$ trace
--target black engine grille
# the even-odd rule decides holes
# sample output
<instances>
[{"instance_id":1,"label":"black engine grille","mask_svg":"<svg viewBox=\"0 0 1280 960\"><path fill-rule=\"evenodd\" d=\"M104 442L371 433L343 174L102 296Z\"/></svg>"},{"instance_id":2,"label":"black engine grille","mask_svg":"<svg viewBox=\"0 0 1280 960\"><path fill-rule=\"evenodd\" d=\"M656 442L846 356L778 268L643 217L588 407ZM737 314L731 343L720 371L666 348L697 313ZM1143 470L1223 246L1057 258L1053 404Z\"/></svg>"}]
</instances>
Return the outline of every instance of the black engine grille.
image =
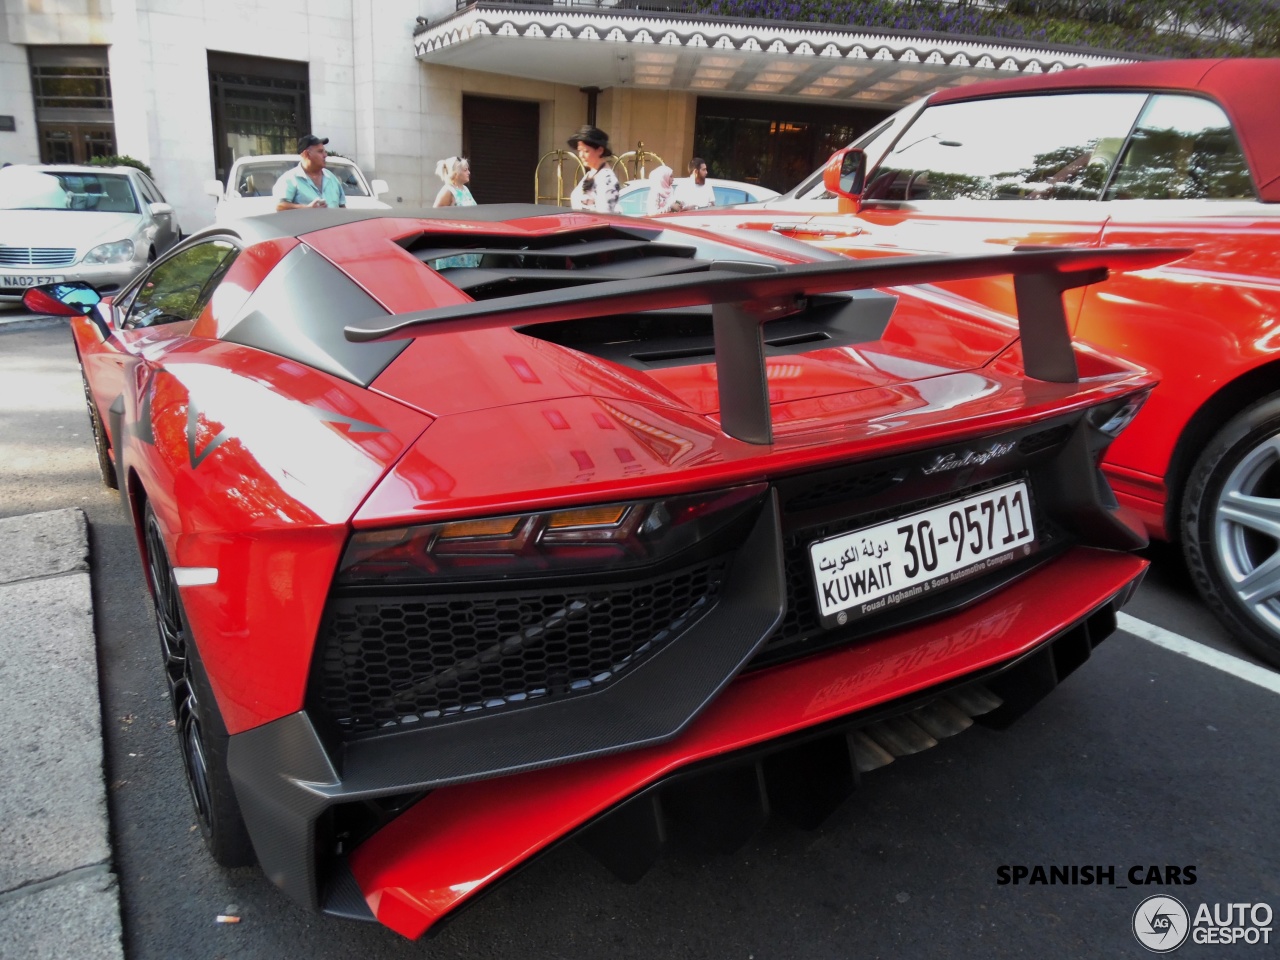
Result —
<instances>
[{"instance_id":1,"label":"black engine grille","mask_svg":"<svg viewBox=\"0 0 1280 960\"><path fill-rule=\"evenodd\" d=\"M652 655L713 608L728 562L722 558L642 581L566 590L362 597L331 596L322 623L313 704L345 736L407 726L597 690Z\"/></svg>"}]
</instances>

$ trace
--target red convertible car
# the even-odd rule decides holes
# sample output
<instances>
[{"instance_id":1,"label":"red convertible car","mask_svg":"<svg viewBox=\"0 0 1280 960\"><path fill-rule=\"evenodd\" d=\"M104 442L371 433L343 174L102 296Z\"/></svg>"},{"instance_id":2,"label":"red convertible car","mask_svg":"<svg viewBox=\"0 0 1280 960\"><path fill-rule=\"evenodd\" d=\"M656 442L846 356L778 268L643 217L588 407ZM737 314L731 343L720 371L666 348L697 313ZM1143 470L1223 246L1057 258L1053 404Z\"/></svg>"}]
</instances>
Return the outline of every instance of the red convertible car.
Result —
<instances>
[{"instance_id":1,"label":"red convertible car","mask_svg":"<svg viewBox=\"0 0 1280 960\"><path fill-rule=\"evenodd\" d=\"M1074 335L1153 370L1162 381L1132 429L1109 450L1104 467L1120 501L1141 512L1151 536L1181 543L1199 591L1235 636L1268 661L1280 665L1280 187L1280 130L1272 97L1280 88L1280 59L1155 62L1062 72L943 90L902 110L787 195L749 208L693 214L703 226L767 229L859 258L907 253L970 252L1062 245L1095 247L1169 245L1191 249L1188 257L1070 294L1069 317ZM1006 280L981 280L950 287L1007 310L1014 296Z\"/></svg>"},{"instance_id":2,"label":"red convertible car","mask_svg":"<svg viewBox=\"0 0 1280 960\"><path fill-rule=\"evenodd\" d=\"M572 836L625 878L639 877L672 837L732 848L771 812L816 825L850 793L860 774L971 725L1010 723L1092 655L1145 570L1141 522L1115 499L1097 464L1156 382L1146 371L1070 342L1060 294L1119 270L1151 268L1179 250L1010 252L860 263L764 233L727 240L675 226L537 208L492 206L408 216L378 211L295 211L214 228L187 240L108 302L81 284L31 291L27 306L71 316L104 480L119 486L144 556L191 794L212 855L224 865L257 861L276 884L307 905L417 936L544 849ZM997 274L1016 278L1017 316L983 309L926 283Z\"/></svg>"}]
</instances>

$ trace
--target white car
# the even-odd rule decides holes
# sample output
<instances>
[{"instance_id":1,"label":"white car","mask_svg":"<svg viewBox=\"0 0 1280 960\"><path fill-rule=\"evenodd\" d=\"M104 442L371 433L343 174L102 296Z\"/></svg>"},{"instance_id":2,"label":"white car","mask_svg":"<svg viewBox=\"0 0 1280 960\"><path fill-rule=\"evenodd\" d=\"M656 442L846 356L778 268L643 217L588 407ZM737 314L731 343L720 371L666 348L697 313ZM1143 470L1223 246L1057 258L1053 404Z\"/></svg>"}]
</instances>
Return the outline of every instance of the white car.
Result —
<instances>
[{"instance_id":1,"label":"white car","mask_svg":"<svg viewBox=\"0 0 1280 960\"><path fill-rule=\"evenodd\" d=\"M272 189L279 178L299 163L298 155L243 156L233 162L226 186L219 180L204 181L204 191L218 200L214 217L216 223L275 212L277 202L272 195ZM326 166L342 183L348 207L354 209L389 209L389 205L376 198L389 191L387 183L379 178L370 182L356 164L349 160L331 155L327 158Z\"/></svg>"},{"instance_id":2,"label":"white car","mask_svg":"<svg viewBox=\"0 0 1280 960\"><path fill-rule=\"evenodd\" d=\"M706 182L712 186L717 208L766 200L779 196L778 192L754 183L708 178ZM627 182L620 190L618 212L632 216L645 216L650 183L646 178ZM674 183L677 189L686 178L677 178Z\"/></svg>"},{"instance_id":3,"label":"white car","mask_svg":"<svg viewBox=\"0 0 1280 960\"><path fill-rule=\"evenodd\" d=\"M114 292L180 239L181 231L174 211L149 176L137 168L63 165L10 165L0 170L0 302L20 302L27 288L66 281L85 281L104 294Z\"/></svg>"}]
</instances>

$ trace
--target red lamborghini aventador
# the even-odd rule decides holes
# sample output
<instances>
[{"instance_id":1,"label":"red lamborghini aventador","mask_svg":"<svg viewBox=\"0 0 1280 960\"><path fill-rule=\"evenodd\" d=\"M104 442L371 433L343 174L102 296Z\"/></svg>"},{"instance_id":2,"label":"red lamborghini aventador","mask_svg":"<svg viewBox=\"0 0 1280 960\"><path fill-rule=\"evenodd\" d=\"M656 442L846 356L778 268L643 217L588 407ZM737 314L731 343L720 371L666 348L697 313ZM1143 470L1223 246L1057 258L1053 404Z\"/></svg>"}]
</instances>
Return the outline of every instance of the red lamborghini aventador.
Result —
<instances>
[{"instance_id":1,"label":"red lamborghini aventador","mask_svg":"<svg viewBox=\"0 0 1280 960\"><path fill-rule=\"evenodd\" d=\"M1097 463L1155 383L1146 372L1069 342L1061 292L1178 255L1170 250L1061 250L858 262L776 236L723 238L676 226L530 207L491 206L407 216L389 211L300 211L239 222L191 237L109 301L75 283L30 292L28 306L70 316L104 480L118 485L144 556L191 791L212 855L226 865L255 861L287 893L326 912L379 921L413 938L548 846L572 836L625 878L641 875L668 839L690 836L724 849L747 838L769 812L816 825L850 793L861 774L981 721L1004 726L1044 696L1106 637L1146 566L1127 551L1145 542L1140 521L1115 501ZM978 306L928 283L992 275L1014 276L1017 316Z\"/></svg>"}]
</instances>

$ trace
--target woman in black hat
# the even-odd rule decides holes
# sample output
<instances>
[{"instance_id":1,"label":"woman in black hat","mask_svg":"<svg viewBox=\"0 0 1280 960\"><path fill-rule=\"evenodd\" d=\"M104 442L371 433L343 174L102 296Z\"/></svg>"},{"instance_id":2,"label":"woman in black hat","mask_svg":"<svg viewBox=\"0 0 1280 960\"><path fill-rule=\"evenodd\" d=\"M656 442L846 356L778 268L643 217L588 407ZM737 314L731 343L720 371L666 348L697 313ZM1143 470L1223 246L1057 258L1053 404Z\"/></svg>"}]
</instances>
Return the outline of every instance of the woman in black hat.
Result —
<instances>
[{"instance_id":1,"label":"woman in black hat","mask_svg":"<svg viewBox=\"0 0 1280 960\"><path fill-rule=\"evenodd\" d=\"M605 160L613 154L609 148L608 135L598 128L590 125L584 125L568 140L568 144L575 149L579 158L587 169L584 176L571 193L571 205L573 209L603 213L614 213L617 209L620 187L618 179Z\"/></svg>"}]
</instances>

